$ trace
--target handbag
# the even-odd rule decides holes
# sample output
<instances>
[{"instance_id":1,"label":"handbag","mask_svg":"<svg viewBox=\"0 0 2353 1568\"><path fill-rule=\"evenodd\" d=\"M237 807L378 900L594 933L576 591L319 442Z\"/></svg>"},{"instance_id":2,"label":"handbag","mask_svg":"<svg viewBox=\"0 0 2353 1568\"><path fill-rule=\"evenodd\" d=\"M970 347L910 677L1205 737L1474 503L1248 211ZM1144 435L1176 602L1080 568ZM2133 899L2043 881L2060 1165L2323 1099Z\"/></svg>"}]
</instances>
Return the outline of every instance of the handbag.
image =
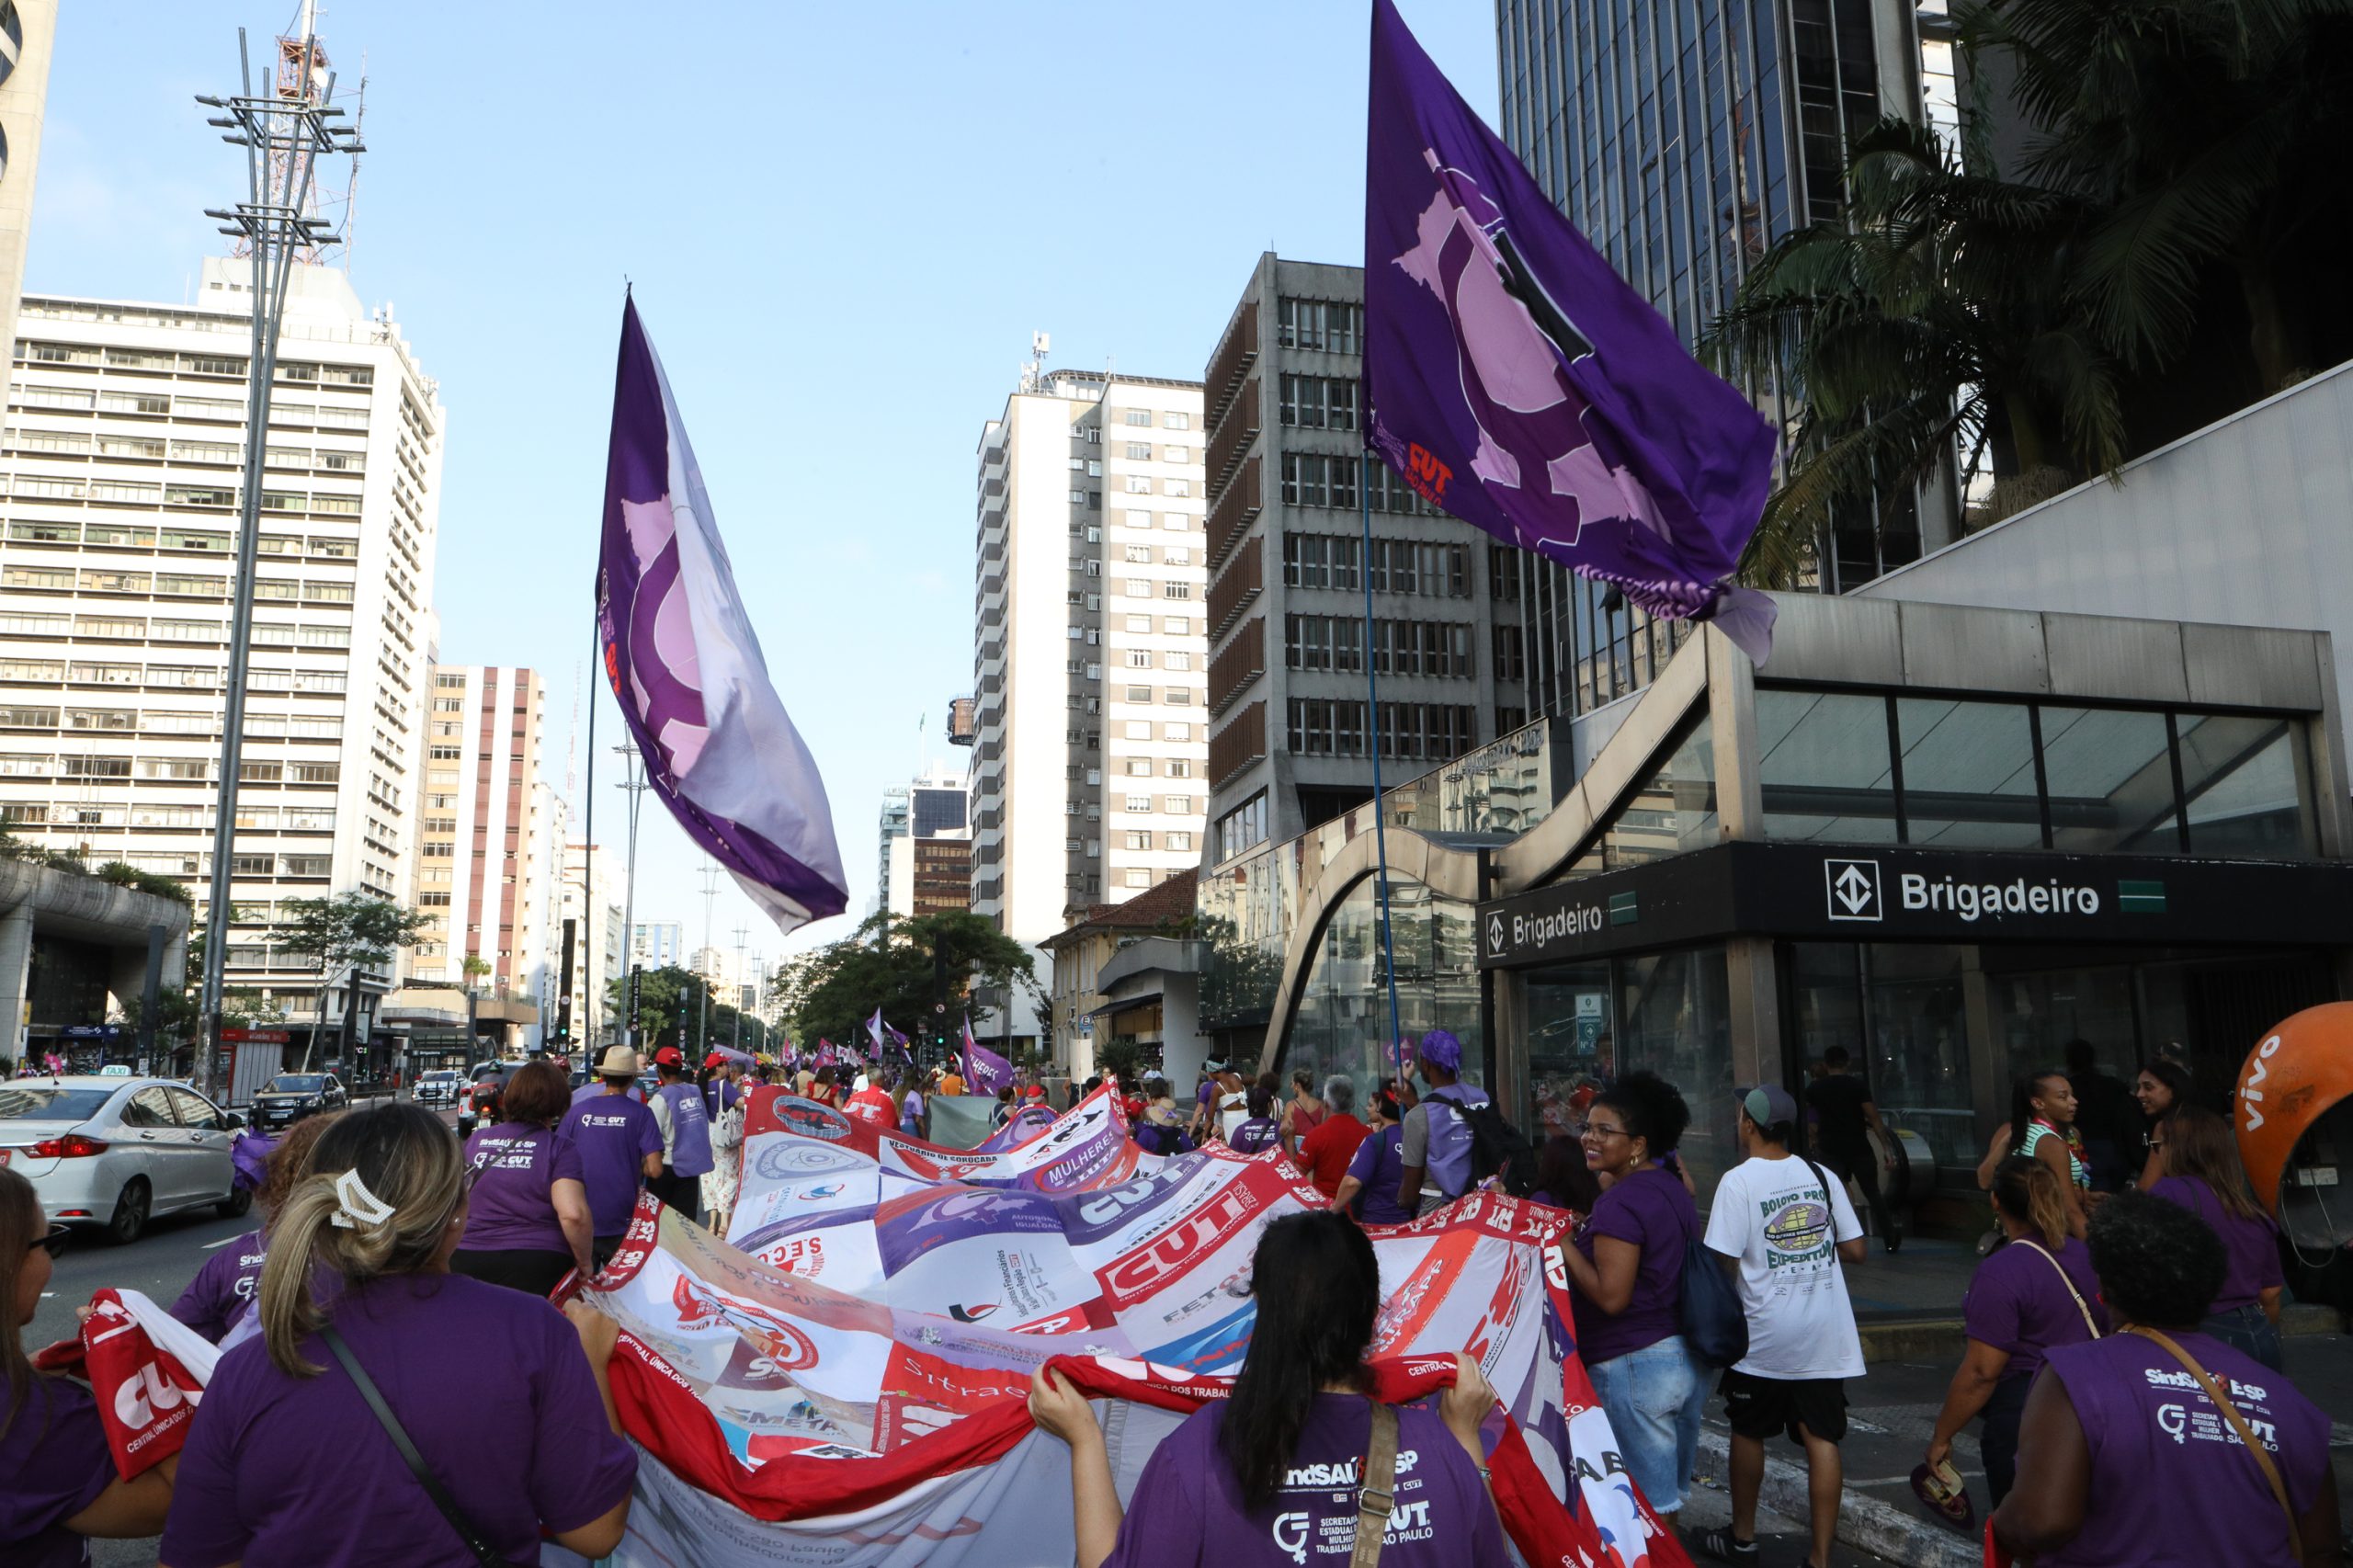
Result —
<instances>
[{"instance_id":1,"label":"handbag","mask_svg":"<svg viewBox=\"0 0 2353 1568\"><path fill-rule=\"evenodd\" d=\"M1706 1246L1700 1233L1688 1236L1679 1282L1678 1324L1688 1349L1696 1360L1717 1368L1730 1368L1746 1356L1750 1329L1735 1286L1718 1256Z\"/></svg>"},{"instance_id":2,"label":"handbag","mask_svg":"<svg viewBox=\"0 0 2353 1568\"><path fill-rule=\"evenodd\" d=\"M2129 1324L2120 1331L2151 1340L2171 1354L2196 1380L2207 1396L2230 1425L2241 1443L2257 1464L2287 1523L2291 1557L2302 1559L2302 1530L2277 1465L2233 1403L2211 1377L2183 1347L2163 1332L2140 1324Z\"/></svg>"},{"instance_id":3,"label":"handbag","mask_svg":"<svg viewBox=\"0 0 2353 1568\"><path fill-rule=\"evenodd\" d=\"M507 1560L486 1539L431 1471L379 1391L332 1324L324 1324L319 1331L321 1338L357 1387L370 1410L435 1506L458 1534L482 1568L520 1568Z\"/></svg>"},{"instance_id":4,"label":"handbag","mask_svg":"<svg viewBox=\"0 0 2353 1568\"><path fill-rule=\"evenodd\" d=\"M1350 1568L1375 1568L1382 1552L1387 1524L1394 1509L1393 1484L1400 1424L1394 1408L1375 1399L1371 1403L1370 1440L1358 1496L1358 1507Z\"/></svg>"}]
</instances>

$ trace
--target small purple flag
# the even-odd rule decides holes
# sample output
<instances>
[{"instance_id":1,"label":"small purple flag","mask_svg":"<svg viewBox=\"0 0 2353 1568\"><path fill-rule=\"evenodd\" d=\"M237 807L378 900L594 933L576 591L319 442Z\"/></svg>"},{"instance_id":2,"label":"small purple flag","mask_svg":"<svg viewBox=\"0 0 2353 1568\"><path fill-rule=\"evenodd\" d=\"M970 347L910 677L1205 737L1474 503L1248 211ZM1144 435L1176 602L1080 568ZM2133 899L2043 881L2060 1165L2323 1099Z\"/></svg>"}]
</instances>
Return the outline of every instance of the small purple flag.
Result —
<instances>
[{"instance_id":1,"label":"small purple flag","mask_svg":"<svg viewBox=\"0 0 2353 1568\"><path fill-rule=\"evenodd\" d=\"M625 301L615 387L597 593L599 633L606 672L653 787L694 843L723 865L783 932L847 908L847 894L824 784L773 684L738 592L675 399L631 301Z\"/></svg>"},{"instance_id":2,"label":"small purple flag","mask_svg":"<svg viewBox=\"0 0 2353 1568\"><path fill-rule=\"evenodd\" d=\"M963 1021L964 1075L971 1086L981 1094L993 1096L1015 1081L1015 1069L1008 1060L979 1043L973 1037L968 1015Z\"/></svg>"},{"instance_id":3,"label":"small purple flag","mask_svg":"<svg viewBox=\"0 0 2353 1568\"><path fill-rule=\"evenodd\" d=\"M1551 202L1504 143L1481 122L1422 50L1388 0L1374 0L1367 163L1364 383L1368 443L1425 499L1493 536L1618 588L1655 617L1713 620L1758 663L1768 656L1774 609L1768 597L1728 583L1759 519L1771 475L1772 428L1738 392L1697 363L1666 324Z\"/></svg>"}]
</instances>

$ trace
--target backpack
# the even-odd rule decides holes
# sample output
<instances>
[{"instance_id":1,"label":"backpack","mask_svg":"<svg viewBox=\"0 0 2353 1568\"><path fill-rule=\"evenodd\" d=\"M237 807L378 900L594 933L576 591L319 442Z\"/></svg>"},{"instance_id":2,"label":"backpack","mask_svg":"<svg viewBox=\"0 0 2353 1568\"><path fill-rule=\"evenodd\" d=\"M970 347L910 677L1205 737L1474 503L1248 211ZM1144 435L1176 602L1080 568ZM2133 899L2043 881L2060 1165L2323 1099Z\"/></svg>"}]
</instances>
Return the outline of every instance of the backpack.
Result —
<instances>
[{"instance_id":1,"label":"backpack","mask_svg":"<svg viewBox=\"0 0 2353 1568\"><path fill-rule=\"evenodd\" d=\"M1708 1366L1729 1369L1747 1355L1748 1324L1736 1286L1717 1255L1706 1246L1700 1233L1688 1236L1679 1282L1678 1315L1680 1331L1692 1358Z\"/></svg>"},{"instance_id":2,"label":"backpack","mask_svg":"<svg viewBox=\"0 0 2353 1568\"><path fill-rule=\"evenodd\" d=\"M1525 1135L1503 1115L1492 1098L1472 1105L1433 1092L1426 1097L1448 1106L1469 1130L1472 1142L1472 1186L1495 1177L1496 1187L1511 1196L1523 1199L1533 1195L1537 1182L1538 1153Z\"/></svg>"}]
</instances>

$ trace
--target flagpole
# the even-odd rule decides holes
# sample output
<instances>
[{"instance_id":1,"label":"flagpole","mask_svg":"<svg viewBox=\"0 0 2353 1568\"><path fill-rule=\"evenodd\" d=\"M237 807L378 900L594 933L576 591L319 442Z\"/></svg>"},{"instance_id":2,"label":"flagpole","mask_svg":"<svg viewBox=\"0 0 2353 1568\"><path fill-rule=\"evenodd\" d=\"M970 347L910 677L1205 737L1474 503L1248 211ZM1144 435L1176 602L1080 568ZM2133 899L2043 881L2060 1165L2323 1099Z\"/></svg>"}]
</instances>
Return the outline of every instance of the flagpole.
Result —
<instances>
[{"instance_id":1,"label":"flagpole","mask_svg":"<svg viewBox=\"0 0 2353 1568\"><path fill-rule=\"evenodd\" d=\"M1373 458L1368 448L1367 459L1360 460L1358 482L1362 544L1359 574L1365 606L1363 642L1369 693L1368 734L1372 761L1378 886L1383 955L1392 1025L1392 1042L1382 1055L1395 1051L1402 1036L1391 913L1391 892L1385 849L1385 812L1381 767L1378 687L1373 651L1373 607L1370 582L1371 534L1370 525L1370 481Z\"/></svg>"},{"instance_id":2,"label":"flagpole","mask_svg":"<svg viewBox=\"0 0 2353 1568\"><path fill-rule=\"evenodd\" d=\"M602 912L594 894L595 836L594 832L596 719L598 691L603 671L601 626L592 613L592 659L589 687L584 834L583 930L600 954L602 950ZM598 1055L597 986L592 984L574 1013L585 1026L585 1040L567 1040L571 1055L594 1068ZM584 962L582 970L602 974Z\"/></svg>"}]
</instances>

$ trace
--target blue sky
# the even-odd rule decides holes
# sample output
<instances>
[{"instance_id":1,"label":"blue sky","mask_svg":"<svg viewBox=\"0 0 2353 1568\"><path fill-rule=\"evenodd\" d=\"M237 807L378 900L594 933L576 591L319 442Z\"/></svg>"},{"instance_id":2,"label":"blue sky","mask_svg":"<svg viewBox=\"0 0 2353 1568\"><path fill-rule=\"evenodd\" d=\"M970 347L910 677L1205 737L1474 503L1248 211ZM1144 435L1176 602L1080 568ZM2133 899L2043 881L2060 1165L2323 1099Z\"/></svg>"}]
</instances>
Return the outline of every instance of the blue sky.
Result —
<instances>
[{"instance_id":1,"label":"blue sky","mask_svg":"<svg viewBox=\"0 0 2353 1568\"><path fill-rule=\"evenodd\" d=\"M445 662L533 665L549 679L549 751L584 753L593 570L615 340L625 274L670 374L773 675L824 775L857 915L872 897L879 795L945 746L945 703L972 683L973 452L983 421L999 413L1036 328L1052 333L1054 363L1197 378L1259 251L1329 262L1359 260L1368 10L1358 0L1190 0L1186 4L638 4L347 0L325 7L320 28L344 85L369 78L350 275L370 306L389 301L449 413L436 591ZM176 301L220 242L200 212L243 193L242 153L218 141L192 96L234 89L239 24L263 54L296 8L196 0L114 0L63 7L28 263L28 290ZM1424 45L1491 122L1496 93L1494 9L1483 0L1399 0ZM640 839L637 916L703 926L699 854L650 806ZM739 925L769 958L847 933L845 918L783 938L729 885L710 922L722 948ZM618 851L620 795L600 764L597 838ZM600 687L599 748L620 734Z\"/></svg>"}]
</instances>

